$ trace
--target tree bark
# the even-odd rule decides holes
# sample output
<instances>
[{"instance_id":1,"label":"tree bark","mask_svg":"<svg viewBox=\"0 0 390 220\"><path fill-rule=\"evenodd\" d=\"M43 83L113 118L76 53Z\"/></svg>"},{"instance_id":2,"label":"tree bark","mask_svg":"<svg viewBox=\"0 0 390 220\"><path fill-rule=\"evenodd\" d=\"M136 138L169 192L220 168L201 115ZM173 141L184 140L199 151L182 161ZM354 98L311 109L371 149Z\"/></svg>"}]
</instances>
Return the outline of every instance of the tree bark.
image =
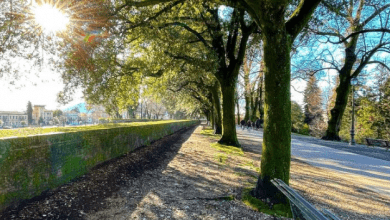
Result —
<instances>
[{"instance_id":1,"label":"tree bark","mask_svg":"<svg viewBox=\"0 0 390 220\"><path fill-rule=\"evenodd\" d=\"M220 86L218 81L215 81L214 85L211 87L211 91L212 95L213 103L215 111L215 117L214 134L222 134L222 122L221 109L221 105L219 95Z\"/></svg>"},{"instance_id":2,"label":"tree bark","mask_svg":"<svg viewBox=\"0 0 390 220\"><path fill-rule=\"evenodd\" d=\"M273 199L276 203L281 202L285 203L283 197L272 184L270 181L274 178L279 178L289 185L289 178L291 151L290 145L291 143L291 113L290 90L290 47L291 43L285 29L271 26L263 32L264 36L263 39L265 71L265 97L264 110L265 114L264 129L264 136L262 146L261 173L254 192L255 196L264 198L264 197Z\"/></svg>"},{"instance_id":3,"label":"tree bark","mask_svg":"<svg viewBox=\"0 0 390 220\"><path fill-rule=\"evenodd\" d=\"M354 36L348 44L345 50L345 62L343 68L339 72L339 84L336 90L336 98L335 105L331 111L331 116L328 122L328 127L325 136L321 139L328 140L335 140L340 141L339 132L341 124L341 120L343 116L346 105L347 107L348 95L350 90L351 84L350 86L350 81L354 74L356 76L360 73L358 72L352 73L353 68L355 63L357 59L355 52L357 44L358 36Z\"/></svg>"},{"instance_id":4,"label":"tree bark","mask_svg":"<svg viewBox=\"0 0 390 220\"><path fill-rule=\"evenodd\" d=\"M235 107L234 99L235 89L235 83L221 83L222 97L222 105L223 119L222 124L223 122L223 128L222 137L218 142L218 143L226 145L234 146L238 146L239 147L240 145L237 138L236 130L234 113Z\"/></svg>"},{"instance_id":5,"label":"tree bark","mask_svg":"<svg viewBox=\"0 0 390 220\"><path fill-rule=\"evenodd\" d=\"M244 120L247 121L250 119L250 100L251 100L249 88L249 72L245 72L244 75L244 87L245 105L245 113Z\"/></svg>"},{"instance_id":6,"label":"tree bark","mask_svg":"<svg viewBox=\"0 0 390 220\"><path fill-rule=\"evenodd\" d=\"M326 135L321 139L328 140L335 140L340 141L339 133L341 125L342 118L346 107L348 102L348 96L350 92L350 86L351 88L350 81L350 77L346 76L346 74L340 75L342 74L339 75L340 79L340 83L337 88L336 91L336 98L335 105L331 111L331 116L328 122L328 127L326 133Z\"/></svg>"},{"instance_id":7,"label":"tree bark","mask_svg":"<svg viewBox=\"0 0 390 220\"><path fill-rule=\"evenodd\" d=\"M237 98L236 102L237 112L237 124L240 125L240 120L241 122L240 116L239 105L239 101Z\"/></svg>"}]
</instances>

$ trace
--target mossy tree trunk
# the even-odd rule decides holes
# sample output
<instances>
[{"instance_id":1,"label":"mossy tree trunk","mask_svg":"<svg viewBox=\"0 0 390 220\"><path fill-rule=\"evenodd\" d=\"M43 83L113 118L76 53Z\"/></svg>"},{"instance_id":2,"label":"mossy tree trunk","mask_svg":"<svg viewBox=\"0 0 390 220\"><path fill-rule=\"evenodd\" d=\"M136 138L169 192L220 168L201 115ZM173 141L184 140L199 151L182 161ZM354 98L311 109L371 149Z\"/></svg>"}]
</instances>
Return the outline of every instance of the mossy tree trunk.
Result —
<instances>
[{"instance_id":1,"label":"mossy tree trunk","mask_svg":"<svg viewBox=\"0 0 390 220\"><path fill-rule=\"evenodd\" d=\"M238 141L236 133L235 118L235 101L234 103L235 87L236 83L234 82L230 83L228 82L224 82L226 83L221 83L222 96L222 100L223 124L223 128L222 137L218 142L218 143L227 145L236 146L240 146L239 142Z\"/></svg>"},{"instance_id":2,"label":"mossy tree trunk","mask_svg":"<svg viewBox=\"0 0 390 220\"><path fill-rule=\"evenodd\" d=\"M244 87L245 105L245 113L244 120L247 121L249 120L251 116L250 115L250 110L251 106L250 105L252 97L250 95L249 75L249 71L245 71L244 74Z\"/></svg>"},{"instance_id":3,"label":"mossy tree trunk","mask_svg":"<svg viewBox=\"0 0 390 220\"><path fill-rule=\"evenodd\" d=\"M235 99L237 111L237 124L240 125L240 120L241 122L240 115L239 102L239 98L236 90L235 95Z\"/></svg>"},{"instance_id":4,"label":"mossy tree trunk","mask_svg":"<svg viewBox=\"0 0 390 220\"><path fill-rule=\"evenodd\" d=\"M214 109L215 113L215 117L214 134L222 134L222 120L221 109L221 105L219 96L220 90L219 82L217 81L215 81L214 85L210 88L211 90L213 102Z\"/></svg>"},{"instance_id":5,"label":"mossy tree trunk","mask_svg":"<svg viewBox=\"0 0 390 220\"><path fill-rule=\"evenodd\" d=\"M328 124L327 130L325 136L321 139L328 140L335 140L340 141L339 133L341 125L342 118L348 101L348 97L350 90L350 80L354 77L358 76L362 68L358 68L353 71L354 65L357 59L355 52L359 35L351 37L351 41L345 44L346 45L345 52L345 61L343 66L339 72L339 84L336 90L336 97L335 104L330 113L331 115ZM353 31L359 31L359 28L353 27Z\"/></svg>"},{"instance_id":6,"label":"mossy tree trunk","mask_svg":"<svg viewBox=\"0 0 390 220\"><path fill-rule=\"evenodd\" d=\"M263 41L265 70L265 97L264 111L265 115L264 128L264 137L262 147L261 174L256 187L256 195L260 197L272 197L277 194L270 180L274 178L278 178L282 180L287 184L289 183L289 178L291 151L290 147L291 141L291 113L290 90L290 49L291 43L288 35L286 31L281 31L271 30L264 33Z\"/></svg>"},{"instance_id":7,"label":"mossy tree trunk","mask_svg":"<svg viewBox=\"0 0 390 220\"><path fill-rule=\"evenodd\" d=\"M256 187L253 192L256 197L263 198L271 198L272 203L287 203L282 194L277 192L277 190L270 181L274 178L279 178L289 185L289 177L291 153L291 113L290 90L290 52L293 41L302 29L308 22L312 14L321 0L302 0L298 6L287 21L285 21L285 13L290 1L286 0L275 1L257 0L246 0L242 2L251 16L261 28L263 39L265 80L264 109L264 135L262 148L261 171Z\"/></svg>"},{"instance_id":8,"label":"mossy tree trunk","mask_svg":"<svg viewBox=\"0 0 390 220\"><path fill-rule=\"evenodd\" d=\"M331 116L328 122L328 127L326 133L326 135L321 139L330 140L335 140L340 141L339 133L341 125L342 118L346 107L348 103L348 96L350 92L350 80L351 78L344 75L339 75L340 81L340 83L336 89L336 99L335 104L331 111Z\"/></svg>"},{"instance_id":9,"label":"mossy tree trunk","mask_svg":"<svg viewBox=\"0 0 390 220\"><path fill-rule=\"evenodd\" d=\"M233 146L240 146L237 138L235 122L235 88L240 68L243 63L248 40L250 35L255 31L256 27L255 23L252 23L247 27L244 21L245 10L240 9L233 9L232 16L230 23L231 30L229 32L229 36L227 36L227 41L225 41L220 20L218 13L218 9L208 11L213 14L215 21L207 24L209 31L213 33L212 46L215 53L218 57L219 65L218 69L215 74L215 76L220 83L222 95L222 136L218 143Z\"/></svg>"}]
</instances>

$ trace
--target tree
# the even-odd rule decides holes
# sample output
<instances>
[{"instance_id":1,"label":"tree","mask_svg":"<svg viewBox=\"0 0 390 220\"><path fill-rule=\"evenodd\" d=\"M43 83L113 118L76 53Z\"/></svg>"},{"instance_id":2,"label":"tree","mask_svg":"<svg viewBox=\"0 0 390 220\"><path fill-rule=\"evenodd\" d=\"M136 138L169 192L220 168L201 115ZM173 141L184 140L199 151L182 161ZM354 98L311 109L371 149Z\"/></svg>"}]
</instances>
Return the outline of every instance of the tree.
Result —
<instances>
[{"instance_id":1,"label":"tree","mask_svg":"<svg viewBox=\"0 0 390 220\"><path fill-rule=\"evenodd\" d=\"M44 121L42 117L39 117L38 124L44 123Z\"/></svg>"},{"instance_id":2,"label":"tree","mask_svg":"<svg viewBox=\"0 0 390 220\"><path fill-rule=\"evenodd\" d=\"M292 131L295 132L300 133L301 129L303 128L305 116L302 110L300 105L296 102L295 101L291 101L291 115Z\"/></svg>"},{"instance_id":3,"label":"tree","mask_svg":"<svg viewBox=\"0 0 390 220\"><path fill-rule=\"evenodd\" d=\"M352 78L357 77L363 73L365 68L370 65L381 65L389 68L385 63L382 57L385 57L383 53L389 53L388 48L390 44L390 37L389 32L390 18L388 15L390 12L390 4L384 0L356 0L354 1L324 1L319 10L318 16L309 26L310 30L319 38L312 38L317 40L329 42L334 47L338 47L337 51L332 53L328 48L324 50L320 60L327 64L323 69L332 69L338 71L339 84L336 90L336 99L335 104L331 111L331 114L325 136L322 138L328 140L340 140L339 135L340 126L347 102L351 87L350 82ZM343 59L336 59L333 55L339 52L343 53Z\"/></svg>"},{"instance_id":4,"label":"tree","mask_svg":"<svg viewBox=\"0 0 390 220\"><path fill-rule=\"evenodd\" d=\"M53 113L53 117L58 117L63 115L63 112L59 109L55 110Z\"/></svg>"},{"instance_id":5,"label":"tree","mask_svg":"<svg viewBox=\"0 0 390 220\"><path fill-rule=\"evenodd\" d=\"M253 195L260 197L268 197L279 201L282 196L269 181L274 178L279 178L289 184L291 127L290 78L290 52L295 39L303 28L308 22L315 9L322 0L301 0L297 7L291 6L289 1L241 0L232 2L235 9L229 26L233 28L228 33L227 41L223 39L220 23L216 20L212 22L203 21L208 27L207 31L213 33L212 45L220 63L215 75L220 83L222 92L223 108L223 136L219 143L231 145L238 145L235 131L234 114L234 92L239 68L242 63L242 59L246 49L246 45L250 32L247 25L242 25L244 16L246 10L261 30L263 43L265 88L264 97L264 131L263 152L261 166L261 174ZM158 0L156 1L130 1L118 2L116 12L126 11L127 15L135 15L132 19L126 22L129 26L136 24L150 26L150 22L155 20L158 16L163 14L183 1ZM188 28L185 24L172 22L168 27L177 26L182 27L198 37L194 40L201 44L208 45L204 38L199 37L199 33L204 32ZM159 11L147 14L149 19L143 19L141 15L146 13L127 13L134 6L139 11L146 8L152 8ZM162 29L152 28L148 30L143 30L145 34L150 33L154 34ZM164 62L155 62L157 67L166 66L169 62L165 59ZM217 18L217 10L210 9L208 13ZM146 7L159 4L164 3L163 8L160 12L160 7ZM171 28L169 34L181 34ZM158 49L161 53L156 55L161 56L165 51ZM160 47L170 42L161 42ZM241 31L241 41L237 38ZM141 45L139 41L133 40L136 44ZM149 44L141 43L145 45L153 45L149 40ZM183 47L171 47L172 49L176 48L184 49ZM192 1L184 1L188 4ZM296 8L290 12L290 8Z\"/></svg>"},{"instance_id":6,"label":"tree","mask_svg":"<svg viewBox=\"0 0 390 220\"><path fill-rule=\"evenodd\" d=\"M295 39L303 28L308 22L314 11L320 2L320 0L311 0L313 1L302 0L292 13L286 16L286 11L289 6L290 1L275 1L248 0L240 2L248 11L251 16L261 28L262 31L265 86L264 121L264 130L263 149L261 163L261 172L254 194L258 197L266 197L274 199L278 202L283 201L282 196L275 188L270 181L274 178L279 178L288 184L289 180L291 139L291 128L290 73L290 54L293 43Z\"/></svg>"},{"instance_id":7,"label":"tree","mask_svg":"<svg viewBox=\"0 0 390 220\"><path fill-rule=\"evenodd\" d=\"M28 101L27 108L27 117L28 125L31 125L32 123L32 119L33 121L32 117L33 109L32 110L32 105L30 101Z\"/></svg>"},{"instance_id":8,"label":"tree","mask_svg":"<svg viewBox=\"0 0 390 220\"><path fill-rule=\"evenodd\" d=\"M310 76L309 81L305 90L304 95L304 104L305 102L304 111L305 116L304 123L305 123L309 125L311 131L318 133L318 130L317 132L319 126L322 122L323 118L321 91L317 84L317 80L314 74Z\"/></svg>"}]
</instances>

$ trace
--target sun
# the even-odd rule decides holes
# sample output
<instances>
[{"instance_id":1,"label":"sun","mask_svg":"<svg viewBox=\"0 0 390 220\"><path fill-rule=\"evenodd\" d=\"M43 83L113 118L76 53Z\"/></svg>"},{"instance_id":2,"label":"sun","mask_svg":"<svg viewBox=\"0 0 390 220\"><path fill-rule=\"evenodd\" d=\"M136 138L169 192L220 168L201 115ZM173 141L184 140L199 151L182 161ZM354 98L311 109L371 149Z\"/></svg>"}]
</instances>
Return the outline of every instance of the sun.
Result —
<instances>
[{"instance_id":1,"label":"sun","mask_svg":"<svg viewBox=\"0 0 390 220\"><path fill-rule=\"evenodd\" d=\"M64 13L54 6L47 4L41 4L43 5L38 5L33 8L33 13L35 21L43 30L44 32L49 33L56 33L65 30L69 22L69 17Z\"/></svg>"}]
</instances>

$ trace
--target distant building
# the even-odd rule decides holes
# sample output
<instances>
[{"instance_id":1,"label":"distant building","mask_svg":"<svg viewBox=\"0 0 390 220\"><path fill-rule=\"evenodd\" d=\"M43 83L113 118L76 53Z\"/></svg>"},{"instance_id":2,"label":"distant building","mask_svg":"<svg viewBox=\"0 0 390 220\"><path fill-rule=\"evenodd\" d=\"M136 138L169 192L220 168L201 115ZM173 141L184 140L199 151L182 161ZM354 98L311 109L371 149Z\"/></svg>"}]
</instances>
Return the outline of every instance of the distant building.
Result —
<instances>
[{"instance_id":1,"label":"distant building","mask_svg":"<svg viewBox=\"0 0 390 220\"><path fill-rule=\"evenodd\" d=\"M45 109L45 105L34 105L33 108L32 118L33 120L33 124L37 124L39 123L39 119L40 117L43 119L43 123L47 125L47 124L51 124L53 119L53 111Z\"/></svg>"},{"instance_id":2,"label":"distant building","mask_svg":"<svg viewBox=\"0 0 390 220\"><path fill-rule=\"evenodd\" d=\"M79 117L78 113L74 111L69 111L71 112L67 112L65 113L66 121L67 124L78 124L79 118Z\"/></svg>"},{"instance_id":3,"label":"distant building","mask_svg":"<svg viewBox=\"0 0 390 220\"><path fill-rule=\"evenodd\" d=\"M3 123L2 126L17 127L21 127L23 123L21 122L24 122L26 126L27 124L27 115L25 112L9 111L0 111L0 119Z\"/></svg>"}]
</instances>

